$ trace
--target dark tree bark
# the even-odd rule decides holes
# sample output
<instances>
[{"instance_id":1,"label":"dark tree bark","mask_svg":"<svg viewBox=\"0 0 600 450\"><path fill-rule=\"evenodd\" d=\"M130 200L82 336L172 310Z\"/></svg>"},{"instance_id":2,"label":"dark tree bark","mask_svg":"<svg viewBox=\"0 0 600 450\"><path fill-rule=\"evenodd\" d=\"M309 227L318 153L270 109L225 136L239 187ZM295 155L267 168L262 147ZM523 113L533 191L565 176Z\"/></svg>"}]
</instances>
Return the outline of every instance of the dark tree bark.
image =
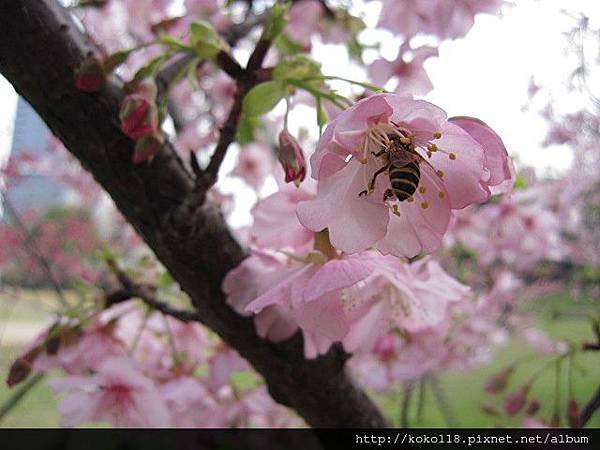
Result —
<instances>
[{"instance_id":1,"label":"dark tree bark","mask_svg":"<svg viewBox=\"0 0 600 450\"><path fill-rule=\"evenodd\" d=\"M76 69L87 56L95 54L96 50L78 28L67 11L54 0L3 0L0 4L0 71L35 109L55 134L110 195L121 212L155 253L181 287L190 297L203 323L217 333L251 363L265 379L270 392L277 401L293 408L313 427L366 427L387 426L386 420L363 391L356 387L344 368L346 355L337 348L317 360L304 360L300 336L281 344L274 344L257 337L251 319L241 317L226 305L220 284L227 272L239 264L246 255L230 233L217 206L208 201L193 205L194 179L171 146L167 143L150 163L134 166L132 162L133 143L120 131L117 115L119 103L123 95L119 81L112 78L101 92L90 94L75 90L74 77Z\"/></svg>"}]
</instances>

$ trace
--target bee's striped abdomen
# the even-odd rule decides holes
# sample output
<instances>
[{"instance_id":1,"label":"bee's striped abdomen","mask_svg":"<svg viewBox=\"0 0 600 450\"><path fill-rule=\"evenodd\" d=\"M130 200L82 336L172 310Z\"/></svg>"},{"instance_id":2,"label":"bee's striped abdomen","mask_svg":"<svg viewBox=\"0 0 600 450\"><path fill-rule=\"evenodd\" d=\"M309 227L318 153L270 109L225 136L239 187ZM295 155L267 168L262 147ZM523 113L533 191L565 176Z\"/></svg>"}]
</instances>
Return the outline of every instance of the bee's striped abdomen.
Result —
<instances>
[{"instance_id":1,"label":"bee's striped abdomen","mask_svg":"<svg viewBox=\"0 0 600 450\"><path fill-rule=\"evenodd\" d=\"M389 177L392 189L395 195L400 202L404 201L411 197L415 192L419 184L420 176L420 168L418 162L411 162L407 164L399 167L392 164L389 170Z\"/></svg>"}]
</instances>

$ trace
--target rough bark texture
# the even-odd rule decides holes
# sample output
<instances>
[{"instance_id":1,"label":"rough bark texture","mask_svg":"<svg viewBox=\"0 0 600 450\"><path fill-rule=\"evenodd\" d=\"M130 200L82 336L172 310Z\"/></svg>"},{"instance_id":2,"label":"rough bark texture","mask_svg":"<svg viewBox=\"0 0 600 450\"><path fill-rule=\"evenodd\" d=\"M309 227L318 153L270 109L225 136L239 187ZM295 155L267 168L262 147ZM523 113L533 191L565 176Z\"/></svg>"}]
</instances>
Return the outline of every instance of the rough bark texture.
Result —
<instances>
[{"instance_id":1,"label":"rough bark texture","mask_svg":"<svg viewBox=\"0 0 600 450\"><path fill-rule=\"evenodd\" d=\"M149 164L135 166L131 163L133 144L120 130L117 118L118 107L122 92L119 80L110 80L101 92L90 94L77 91L74 86L74 73L84 58L96 51L64 9L54 0L3 0L0 4L0 71L35 109L52 130L112 197L117 207L153 250L185 292L190 296L204 323L240 352L265 378L271 393L277 401L292 407L313 427L367 427L386 426L387 422L367 396L355 386L344 368L345 354L335 349L326 356L313 361L303 359L301 339L297 336L288 342L276 345L263 340L256 335L251 319L241 317L226 305L220 286L226 273L241 262L245 254L228 230L217 207L208 201L197 207L182 207L193 191L193 179L186 167L170 146L166 145Z\"/></svg>"}]
</instances>

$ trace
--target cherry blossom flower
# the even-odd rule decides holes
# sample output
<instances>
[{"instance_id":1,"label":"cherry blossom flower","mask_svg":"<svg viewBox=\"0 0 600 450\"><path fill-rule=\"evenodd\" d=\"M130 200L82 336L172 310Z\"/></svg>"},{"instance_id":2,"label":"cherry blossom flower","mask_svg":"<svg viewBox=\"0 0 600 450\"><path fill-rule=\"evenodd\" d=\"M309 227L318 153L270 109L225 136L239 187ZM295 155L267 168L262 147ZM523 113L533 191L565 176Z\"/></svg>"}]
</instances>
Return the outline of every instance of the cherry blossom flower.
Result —
<instances>
[{"instance_id":1,"label":"cherry blossom flower","mask_svg":"<svg viewBox=\"0 0 600 450\"><path fill-rule=\"evenodd\" d=\"M66 395L59 404L59 410L66 426L76 426L91 422L108 422L117 427L159 427L170 426L170 415L166 404L153 382L137 370L130 359L122 357L108 359L98 366L96 373L89 377L71 376L51 381L51 385L57 393Z\"/></svg>"},{"instance_id":2,"label":"cherry blossom flower","mask_svg":"<svg viewBox=\"0 0 600 450\"><path fill-rule=\"evenodd\" d=\"M263 251L253 250L252 256L246 259L237 267L229 272L225 278L222 287L227 297L227 303L235 309L241 315L252 315L245 309L250 303L286 276L285 263L282 259ZM255 326L258 334L262 337L277 342L288 339L298 330L298 326L291 312L288 308L276 304L262 309L258 314L254 315Z\"/></svg>"},{"instance_id":3,"label":"cherry blossom flower","mask_svg":"<svg viewBox=\"0 0 600 450\"><path fill-rule=\"evenodd\" d=\"M374 83L383 87L391 78L397 79L397 83L394 92L398 94L418 95L422 95L426 94L434 88L423 66L424 62L430 57L439 55L436 47L423 46L412 50L407 40L406 42L401 45L396 60L391 62L384 59L378 59L369 66L369 73ZM412 53L412 57L408 61L405 54Z\"/></svg>"},{"instance_id":4,"label":"cherry blossom flower","mask_svg":"<svg viewBox=\"0 0 600 450\"><path fill-rule=\"evenodd\" d=\"M547 209L519 194L514 194L510 199L504 198L501 203L488 205L477 212L480 217L473 232L482 235L484 239L468 239L468 233L464 235L466 239L462 244L470 248L477 245L474 249L478 252L480 265L490 265L497 261L501 261L519 270L527 270L543 259L558 260L564 250L561 244L560 233L560 223L555 215Z\"/></svg>"},{"instance_id":5,"label":"cherry blossom flower","mask_svg":"<svg viewBox=\"0 0 600 450\"><path fill-rule=\"evenodd\" d=\"M489 177L485 181L485 185L490 187L492 194L497 194L506 193L511 190L515 180L516 174L513 162L509 157L506 149L501 139L493 129L479 119L465 116L451 117L448 121L463 129L485 149L484 156L485 160L484 164L485 170L489 173Z\"/></svg>"},{"instance_id":6,"label":"cherry blossom flower","mask_svg":"<svg viewBox=\"0 0 600 450\"><path fill-rule=\"evenodd\" d=\"M430 253L438 249L449 224L452 210L464 208L470 204L485 202L490 196L489 182L496 179L496 170L503 165L495 163L490 168L486 166L485 149L463 129L446 120L446 113L436 106L424 101L390 94L378 94L361 100L330 123L320 140L316 151L311 157L312 176L319 181L316 199L299 203L297 211L301 223L310 230L319 231L328 228L331 242L337 249L347 252L358 252L374 245L383 253L411 257L423 252ZM410 163L418 164L420 175L409 180L414 189L412 193L404 195L401 202L397 195L405 193L397 189L394 193L388 175L376 176L390 167L404 168ZM493 156L498 154L497 149L492 149Z\"/></svg>"},{"instance_id":7,"label":"cherry blossom flower","mask_svg":"<svg viewBox=\"0 0 600 450\"><path fill-rule=\"evenodd\" d=\"M297 204L302 201L312 199L314 195L308 180L298 188L288 185L282 186L279 191L259 201L252 210L254 222L249 231L249 243L260 248L279 250L291 249L303 255L312 247L314 232L301 225L295 214Z\"/></svg>"},{"instance_id":8,"label":"cherry blossom flower","mask_svg":"<svg viewBox=\"0 0 600 450\"><path fill-rule=\"evenodd\" d=\"M247 304L245 311L261 314L266 308L277 306L283 309L283 312L297 324L303 332L306 358L313 358L320 354L325 354L333 342L341 341L348 332L349 327L341 299L342 291L369 276L375 269L379 255L371 252L327 260L321 252L312 252L304 261L289 261L288 267L281 267L275 272L269 272L267 276L272 278L267 281L268 288L262 288L262 293L258 290L259 295ZM291 330L290 326L284 329ZM231 277L232 282L236 279ZM279 316L278 321L282 320Z\"/></svg>"},{"instance_id":9,"label":"cherry blossom flower","mask_svg":"<svg viewBox=\"0 0 600 450\"><path fill-rule=\"evenodd\" d=\"M172 379L161 385L159 389L162 397L166 402L172 417L172 425L176 427L216 427L223 426L215 415L215 411L217 408L217 403L208 390L200 380L194 377L188 376L183 376Z\"/></svg>"},{"instance_id":10,"label":"cherry blossom flower","mask_svg":"<svg viewBox=\"0 0 600 450\"><path fill-rule=\"evenodd\" d=\"M371 349L378 337L395 329L413 333L437 326L447 319L449 305L464 300L469 294L469 289L445 273L438 263L432 260L422 261L411 265L403 263L392 256L379 258L379 264L373 275L358 285L346 289L342 297L351 330L343 340L344 348L350 353L362 346Z\"/></svg>"}]
</instances>

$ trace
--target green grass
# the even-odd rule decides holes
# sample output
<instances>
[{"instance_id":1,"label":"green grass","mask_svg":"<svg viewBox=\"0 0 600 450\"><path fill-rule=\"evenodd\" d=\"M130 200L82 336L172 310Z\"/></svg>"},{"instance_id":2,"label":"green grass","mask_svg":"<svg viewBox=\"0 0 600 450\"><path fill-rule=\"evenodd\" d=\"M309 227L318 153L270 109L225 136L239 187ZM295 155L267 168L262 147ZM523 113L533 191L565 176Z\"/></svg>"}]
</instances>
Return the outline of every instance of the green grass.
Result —
<instances>
[{"instance_id":1,"label":"green grass","mask_svg":"<svg viewBox=\"0 0 600 450\"><path fill-rule=\"evenodd\" d=\"M501 411L505 395L490 395L485 393L483 387L488 377L510 364L519 359L525 359L510 379L506 392L511 392L528 381L533 373L553 358L540 356L527 358L534 354L525 342L512 342L509 346L496 353L491 363L477 370L464 372L455 371L446 374L439 380L458 426L467 427L520 426L521 417L511 419L491 416L484 413L481 407L482 401L494 406ZM573 369L573 397L582 405L589 399L596 389L600 380L600 354L589 352L576 357L577 366L585 372ZM409 425L417 427L443 427L448 425L432 392L431 387L426 387L422 411L421 420L418 420L418 390L413 392L409 414ZM549 419L553 414L555 391L555 365L551 364L536 379L530 392L529 399L537 398L541 403L541 408L536 417ZM590 335L585 321L572 319L563 319L559 321L546 321L539 325L553 337L578 340ZM402 393L398 392L383 399L386 411L396 425L400 424ZM562 364L559 400L562 424L566 425L564 421L568 391L568 369L566 361ZM589 427L600 427L600 414L596 414L589 423Z\"/></svg>"},{"instance_id":2,"label":"green grass","mask_svg":"<svg viewBox=\"0 0 600 450\"><path fill-rule=\"evenodd\" d=\"M547 361L548 357L526 358L534 352L524 342L512 342L494 355L490 364L473 371L447 373L440 377L440 384L459 426L487 427L519 425L519 419L508 421L482 413L481 405L483 401L494 405L501 409L504 396L491 396L484 392L483 385L490 375L519 359L525 358L525 362L519 366L511 379L507 391L511 391L526 382L535 371ZM586 311L598 310L596 301L585 300L575 303L563 295L537 302L533 307L541 318L537 325L553 337L577 341L593 339L590 326L585 318ZM35 387L0 423L0 427L47 427L60 426L60 418L57 409L57 399L44 381ZM596 389L600 378L600 354L591 352L577 356L577 365L583 372L578 369L573 370L573 395L583 405ZM430 386L425 391L421 418L417 421L417 392L415 391L409 412L409 425L416 427L445 427L446 422L433 395ZM551 366L536 379L529 397L541 400L542 408L537 416L549 418L552 414L555 388L555 366ZM26 301L20 301L11 311L11 320L46 320L47 309L36 307L37 295L28 295ZM396 426L400 424L400 406L402 402L402 394L399 392L377 397ZM4 380L11 362L23 351L23 347L3 347L0 343L0 377ZM564 414L568 391L566 360L562 368L562 381L559 392L561 410ZM13 394L2 381L0 388L0 406ZM2 305L4 299L0 298L0 326L6 319L6 302ZM588 424L592 427L600 427L600 412Z\"/></svg>"}]
</instances>

